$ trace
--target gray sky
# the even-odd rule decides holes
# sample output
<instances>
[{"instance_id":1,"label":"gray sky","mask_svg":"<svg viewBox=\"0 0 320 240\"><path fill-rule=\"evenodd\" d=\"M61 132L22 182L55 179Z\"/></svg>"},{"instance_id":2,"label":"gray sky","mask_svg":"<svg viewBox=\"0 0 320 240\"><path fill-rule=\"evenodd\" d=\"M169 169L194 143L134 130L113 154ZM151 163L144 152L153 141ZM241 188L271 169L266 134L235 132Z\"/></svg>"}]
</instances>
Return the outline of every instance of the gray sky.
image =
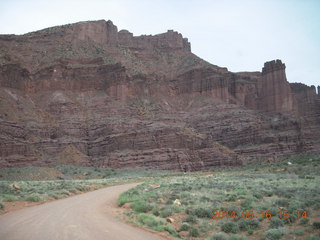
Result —
<instances>
[{"instance_id":1,"label":"gray sky","mask_svg":"<svg viewBox=\"0 0 320 240\"><path fill-rule=\"evenodd\" d=\"M89 20L110 19L119 29L127 29L135 35L148 34L156 34L165 32L169 29L173 29L183 34L191 43L192 51L200 57L216 65L226 67L232 72L245 71L261 71L264 62L275 59L280 59L287 65L287 77L289 82L300 82L310 85L320 85L320 0L210 0L101 0L0 0L0 34L21 34L53 26Z\"/></svg>"}]
</instances>

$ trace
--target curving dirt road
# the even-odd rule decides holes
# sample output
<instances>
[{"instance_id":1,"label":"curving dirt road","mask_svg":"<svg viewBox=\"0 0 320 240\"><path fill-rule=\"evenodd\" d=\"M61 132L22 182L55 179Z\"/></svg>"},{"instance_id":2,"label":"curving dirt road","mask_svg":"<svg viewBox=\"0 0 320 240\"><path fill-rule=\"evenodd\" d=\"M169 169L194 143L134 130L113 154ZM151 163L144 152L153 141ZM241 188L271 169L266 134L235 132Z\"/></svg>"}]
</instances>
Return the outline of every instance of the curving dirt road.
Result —
<instances>
[{"instance_id":1,"label":"curving dirt road","mask_svg":"<svg viewBox=\"0 0 320 240\"><path fill-rule=\"evenodd\" d=\"M110 187L60 200L28 208L0 216L0 239L3 240L150 240L157 239L155 240L165 239L152 233L128 225L120 221L116 218L117 210L116 201L119 194L137 185L136 183Z\"/></svg>"}]
</instances>

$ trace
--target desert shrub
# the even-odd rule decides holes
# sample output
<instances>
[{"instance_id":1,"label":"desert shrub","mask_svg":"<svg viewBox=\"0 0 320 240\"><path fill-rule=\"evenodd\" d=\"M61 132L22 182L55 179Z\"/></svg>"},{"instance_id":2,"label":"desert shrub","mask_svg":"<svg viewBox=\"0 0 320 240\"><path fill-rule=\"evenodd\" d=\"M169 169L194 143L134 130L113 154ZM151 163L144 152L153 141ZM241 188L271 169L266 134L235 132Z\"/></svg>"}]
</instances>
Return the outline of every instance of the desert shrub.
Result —
<instances>
[{"instance_id":1,"label":"desert shrub","mask_svg":"<svg viewBox=\"0 0 320 240\"><path fill-rule=\"evenodd\" d=\"M200 236L199 231L198 229L194 227L190 227L189 230L189 235L192 237L196 237Z\"/></svg>"},{"instance_id":2,"label":"desert shrub","mask_svg":"<svg viewBox=\"0 0 320 240\"><path fill-rule=\"evenodd\" d=\"M238 198L238 196L234 194L227 194L225 200L226 201L230 202L231 201L236 201Z\"/></svg>"},{"instance_id":3,"label":"desert shrub","mask_svg":"<svg viewBox=\"0 0 320 240\"><path fill-rule=\"evenodd\" d=\"M166 231L171 235L177 238L178 238L182 237L170 226L166 226L162 229L165 231Z\"/></svg>"},{"instance_id":4,"label":"desert shrub","mask_svg":"<svg viewBox=\"0 0 320 240\"><path fill-rule=\"evenodd\" d=\"M155 230L157 230L157 226L158 227L162 225L164 225L167 223L164 220L158 217L144 213L142 213L138 215L138 221L144 225L151 228Z\"/></svg>"},{"instance_id":5,"label":"desert shrub","mask_svg":"<svg viewBox=\"0 0 320 240\"><path fill-rule=\"evenodd\" d=\"M158 217L148 214L144 213L140 213L137 218L140 223L154 230L159 231L166 231L170 233L170 235L174 236L175 237L180 237L178 233L170 226L168 226L164 220Z\"/></svg>"},{"instance_id":6,"label":"desert shrub","mask_svg":"<svg viewBox=\"0 0 320 240\"><path fill-rule=\"evenodd\" d=\"M68 190L70 191L68 192L72 193L76 193L78 191L74 188L72 188Z\"/></svg>"},{"instance_id":7,"label":"desert shrub","mask_svg":"<svg viewBox=\"0 0 320 240\"><path fill-rule=\"evenodd\" d=\"M253 229L249 229L248 232L249 235L253 235L254 231Z\"/></svg>"},{"instance_id":8,"label":"desert shrub","mask_svg":"<svg viewBox=\"0 0 320 240\"><path fill-rule=\"evenodd\" d=\"M170 206L170 209L175 213L180 213L182 210L182 208L178 206L172 205L174 206Z\"/></svg>"},{"instance_id":9,"label":"desert shrub","mask_svg":"<svg viewBox=\"0 0 320 240\"><path fill-rule=\"evenodd\" d=\"M317 205L318 201L318 199L307 199L305 202L306 207L309 207Z\"/></svg>"},{"instance_id":10,"label":"desert shrub","mask_svg":"<svg viewBox=\"0 0 320 240\"><path fill-rule=\"evenodd\" d=\"M258 199L262 199L263 197L263 195L258 191L256 192L255 193L254 191L253 196Z\"/></svg>"},{"instance_id":11,"label":"desert shrub","mask_svg":"<svg viewBox=\"0 0 320 240\"><path fill-rule=\"evenodd\" d=\"M234 235L230 236L229 240L248 240L248 238L244 236L243 236Z\"/></svg>"},{"instance_id":12,"label":"desert shrub","mask_svg":"<svg viewBox=\"0 0 320 240\"><path fill-rule=\"evenodd\" d=\"M29 196L26 198L26 201L35 202L40 202L42 200L40 196L38 194L34 194Z\"/></svg>"},{"instance_id":13,"label":"desert shrub","mask_svg":"<svg viewBox=\"0 0 320 240\"><path fill-rule=\"evenodd\" d=\"M270 227L273 228L278 228L284 226L284 223L280 218L276 217L272 217L270 221Z\"/></svg>"},{"instance_id":14,"label":"desert shrub","mask_svg":"<svg viewBox=\"0 0 320 240\"><path fill-rule=\"evenodd\" d=\"M221 232L217 233L216 233L209 239L212 240L228 240L229 236L228 238L228 234Z\"/></svg>"},{"instance_id":15,"label":"desert shrub","mask_svg":"<svg viewBox=\"0 0 320 240\"><path fill-rule=\"evenodd\" d=\"M8 184L4 183L0 183L0 193L5 194L13 194L15 193L15 189L14 189Z\"/></svg>"},{"instance_id":16,"label":"desert shrub","mask_svg":"<svg viewBox=\"0 0 320 240\"><path fill-rule=\"evenodd\" d=\"M226 207L221 207L221 210L223 211L227 211L229 212L229 216L232 212L235 212L237 216L241 216L242 212L243 211L239 208L235 206L228 206Z\"/></svg>"},{"instance_id":17,"label":"desert shrub","mask_svg":"<svg viewBox=\"0 0 320 240\"><path fill-rule=\"evenodd\" d=\"M240 204L242 208L247 209L251 209L252 207L252 201L247 199L245 200Z\"/></svg>"},{"instance_id":18,"label":"desert shrub","mask_svg":"<svg viewBox=\"0 0 320 240\"><path fill-rule=\"evenodd\" d=\"M138 195L133 193L129 191L127 192L126 192L120 195L118 199L118 205L121 206L125 204L126 203L132 202L137 200L138 199Z\"/></svg>"},{"instance_id":19,"label":"desert shrub","mask_svg":"<svg viewBox=\"0 0 320 240\"><path fill-rule=\"evenodd\" d=\"M314 221L316 222L313 222L312 226L316 229L320 229L320 222L318 221Z\"/></svg>"},{"instance_id":20,"label":"desert shrub","mask_svg":"<svg viewBox=\"0 0 320 240\"><path fill-rule=\"evenodd\" d=\"M3 195L3 201L10 202L16 201L19 199L15 196L10 194L7 194Z\"/></svg>"},{"instance_id":21,"label":"desert shrub","mask_svg":"<svg viewBox=\"0 0 320 240\"><path fill-rule=\"evenodd\" d=\"M289 201L288 201L285 199L277 199L275 202L276 205L284 207L288 207L289 205Z\"/></svg>"},{"instance_id":22,"label":"desert shrub","mask_svg":"<svg viewBox=\"0 0 320 240\"><path fill-rule=\"evenodd\" d=\"M59 190L57 193L61 195L65 195L69 196L70 194L71 193L67 190L63 189L64 190Z\"/></svg>"},{"instance_id":23,"label":"desert shrub","mask_svg":"<svg viewBox=\"0 0 320 240\"><path fill-rule=\"evenodd\" d=\"M159 212L161 217L165 218L171 216L173 212L172 209L167 208L163 210L162 210Z\"/></svg>"},{"instance_id":24,"label":"desert shrub","mask_svg":"<svg viewBox=\"0 0 320 240\"><path fill-rule=\"evenodd\" d=\"M272 216L277 216L279 211L279 209L274 207L271 207L270 210L269 210Z\"/></svg>"},{"instance_id":25,"label":"desert shrub","mask_svg":"<svg viewBox=\"0 0 320 240\"><path fill-rule=\"evenodd\" d=\"M154 199L155 200L159 198L159 196L157 192L149 191L144 194L145 198L149 198L147 199L152 200Z\"/></svg>"},{"instance_id":26,"label":"desert shrub","mask_svg":"<svg viewBox=\"0 0 320 240\"><path fill-rule=\"evenodd\" d=\"M213 217L211 215L211 209L206 209L201 207L197 207L193 209L187 209L186 212L188 214L194 215L200 218L209 218Z\"/></svg>"},{"instance_id":27,"label":"desert shrub","mask_svg":"<svg viewBox=\"0 0 320 240\"><path fill-rule=\"evenodd\" d=\"M144 201L135 201L137 202L133 202L130 207L136 212L141 213L145 213L151 210L152 208L152 206L148 203Z\"/></svg>"},{"instance_id":28,"label":"desert shrub","mask_svg":"<svg viewBox=\"0 0 320 240\"><path fill-rule=\"evenodd\" d=\"M300 224L303 225L307 225L309 222L309 218L301 218L300 220Z\"/></svg>"},{"instance_id":29,"label":"desert shrub","mask_svg":"<svg viewBox=\"0 0 320 240\"><path fill-rule=\"evenodd\" d=\"M291 212L290 216L288 219L283 219L283 222L286 224L292 223L296 221L298 217L296 211L291 210L291 211L289 209L289 212Z\"/></svg>"},{"instance_id":30,"label":"desert shrub","mask_svg":"<svg viewBox=\"0 0 320 240\"><path fill-rule=\"evenodd\" d=\"M245 219L241 218L238 222L239 229L243 231L246 231L251 229L255 229L259 227L259 223L260 223L258 219Z\"/></svg>"},{"instance_id":31,"label":"desert shrub","mask_svg":"<svg viewBox=\"0 0 320 240\"><path fill-rule=\"evenodd\" d=\"M186 223L183 223L180 227L179 231L188 231L190 229L190 225Z\"/></svg>"},{"instance_id":32,"label":"desert shrub","mask_svg":"<svg viewBox=\"0 0 320 240\"><path fill-rule=\"evenodd\" d=\"M272 190L265 190L264 193L264 195L268 197L272 197L274 193Z\"/></svg>"},{"instance_id":33,"label":"desert shrub","mask_svg":"<svg viewBox=\"0 0 320 240\"><path fill-rule=\"evenodd\" d=\"M193 223L197 223L197 218L196 217L192 215L188 215L184 220L184 222Z\"/></svg>"},{"instance_id":34,"label":"desert shrub","mask_svg":"<svg viewBox=\"0 0 320 240\"><path fill-rule=\"evenodd\" d=\"M265 232L265 238L263 239L268 240L277 240L281 238L283 234L279 229L270 229Z\"/></svg>"},{"instance_id":35,"label":"desert shrub","mask_svg":"<svg viewBox=\"0 0 320 240\"><path fill-rule=\"evenodd\" d=\"M228 222L224 223L221 227L221 231L228 233L235 233L239 232L239 226L235 223L231 222Z\"/></svg>"},{"instance_id":36,"label":"desert shrub","mask_svg":"<svg viewBox=\"0 0 320 240\"><path fill-rule=\"evenodd\" d=\"M236 194L239 195L239 198L242 198L243 196L247 196L247 191L246 190L242 188L239 188L235 190Z\"/></svg>"},{"instance_id":37,"label":"desert shrub","mask_svg":"<svg viewBox=\"0 0 320 240\"><path fill-rule=\"evenodd\" d=\"M202 196L200 199L201 202L208 202L212 200L206 196Z\"/></svg>"},{"instance_id":38,"label":"desert shrub","mask_svg":"<svg viewBox=\"0 0 320 240\"><path fill-rule=\"evenodd\" d=\"M79 191L83 192L84 191L89 191L90 189L90 187L85 185L81 185L74 187Z\"/></svg>"},{"instance_id":39,"label":"desert shrub","mask_svg":"<svg viewBox=\"0 0 320 240\"><path fill-rule=\"evenodd\" d=\"M309 236L305 239L308 240L320 240L320 236Z\"/></svg>"},{"instance_id":40,"label":"desert shrub","mask_svg":"<svg viewBox=\"0 0 320 240\"><path fill-rule=\"evenodd\" d=\"M4 209L5 207L5 206L1 201L0 203L0 209Z\"/></svg>"},{"instance_id":41,"label":"desert shrub","mask_svg":"<svg viewBox=\"0 0 320 240\"><path fill-rule=\"evenodd\" d=\"M303 236L305 234L304 230L300 229L293 229L291 232L291 233L299 236Z\"/></svg>"},{"instance_id":42,"label":"desert shrub","mask_svg":"<svg viewBox=\"0 0 320 240\"><path fill-rule=\"evenodd\" d=\"M152 214L156 216L159 216L160 214L159 210L157 208L153 208L152 210Z\"/></svg>"}]
</instances>

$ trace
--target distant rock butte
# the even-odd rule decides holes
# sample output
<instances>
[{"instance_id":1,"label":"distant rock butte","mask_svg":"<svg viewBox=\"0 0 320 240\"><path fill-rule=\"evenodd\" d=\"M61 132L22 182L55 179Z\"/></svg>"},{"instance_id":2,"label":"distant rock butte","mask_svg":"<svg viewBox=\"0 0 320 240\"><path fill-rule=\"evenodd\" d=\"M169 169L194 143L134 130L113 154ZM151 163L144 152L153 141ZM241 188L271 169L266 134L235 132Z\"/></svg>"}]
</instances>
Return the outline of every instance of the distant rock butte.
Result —
<instances>
[{"instance_id":1,"label":"distant rock butte","mask_svg":"<svg viewBox=\"0 0 320 240\"><path fill-rule=\"evenodd\" d=\"M287 83L284 63L279 60L266 62L261 72L246 72L234 73L205 61L193 54L188 40L172 29L164 34L136 36L126 30L119 31L111 21L101 20L54 27L22 35L0 35L0 167L15 167L31 165L47 166L63 163L67 164L119 168L140 168L171 169L183 171L201 170L217 166L233 166L263 161L276 161L280 156L299 153L320 153L320 98L315 86L309 87L300 83Z\"/></svg>"}]
</instances>

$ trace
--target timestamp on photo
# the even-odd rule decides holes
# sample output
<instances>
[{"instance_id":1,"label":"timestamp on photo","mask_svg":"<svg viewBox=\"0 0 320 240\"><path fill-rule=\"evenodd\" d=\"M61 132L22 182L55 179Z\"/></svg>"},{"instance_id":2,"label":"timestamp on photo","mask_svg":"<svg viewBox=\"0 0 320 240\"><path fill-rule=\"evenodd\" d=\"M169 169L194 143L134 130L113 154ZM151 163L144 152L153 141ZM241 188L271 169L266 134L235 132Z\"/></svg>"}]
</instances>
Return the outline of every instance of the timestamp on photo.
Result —
<instances>
[{"instance_id":1,"label":"timestamp on photo","mask_svg":"<svg viewBox=\"0 0 320 240\"><path fill-rule=\"evenodd\" d=\"M308 218L309 216L307 210L301 211L298 210L294 212L290 212L286 210L279 210L276 214L270 210L260 211L249 210L237 212L238 211L231 211L215 210L211 212L213 213L212 219L236 218L241 219L239 218L246 219L263 218L270 219L275 216L279 217L281 219L289 219L291 214L296 214L298 219L303 218Z\"/></svg>"}]
</instances>

